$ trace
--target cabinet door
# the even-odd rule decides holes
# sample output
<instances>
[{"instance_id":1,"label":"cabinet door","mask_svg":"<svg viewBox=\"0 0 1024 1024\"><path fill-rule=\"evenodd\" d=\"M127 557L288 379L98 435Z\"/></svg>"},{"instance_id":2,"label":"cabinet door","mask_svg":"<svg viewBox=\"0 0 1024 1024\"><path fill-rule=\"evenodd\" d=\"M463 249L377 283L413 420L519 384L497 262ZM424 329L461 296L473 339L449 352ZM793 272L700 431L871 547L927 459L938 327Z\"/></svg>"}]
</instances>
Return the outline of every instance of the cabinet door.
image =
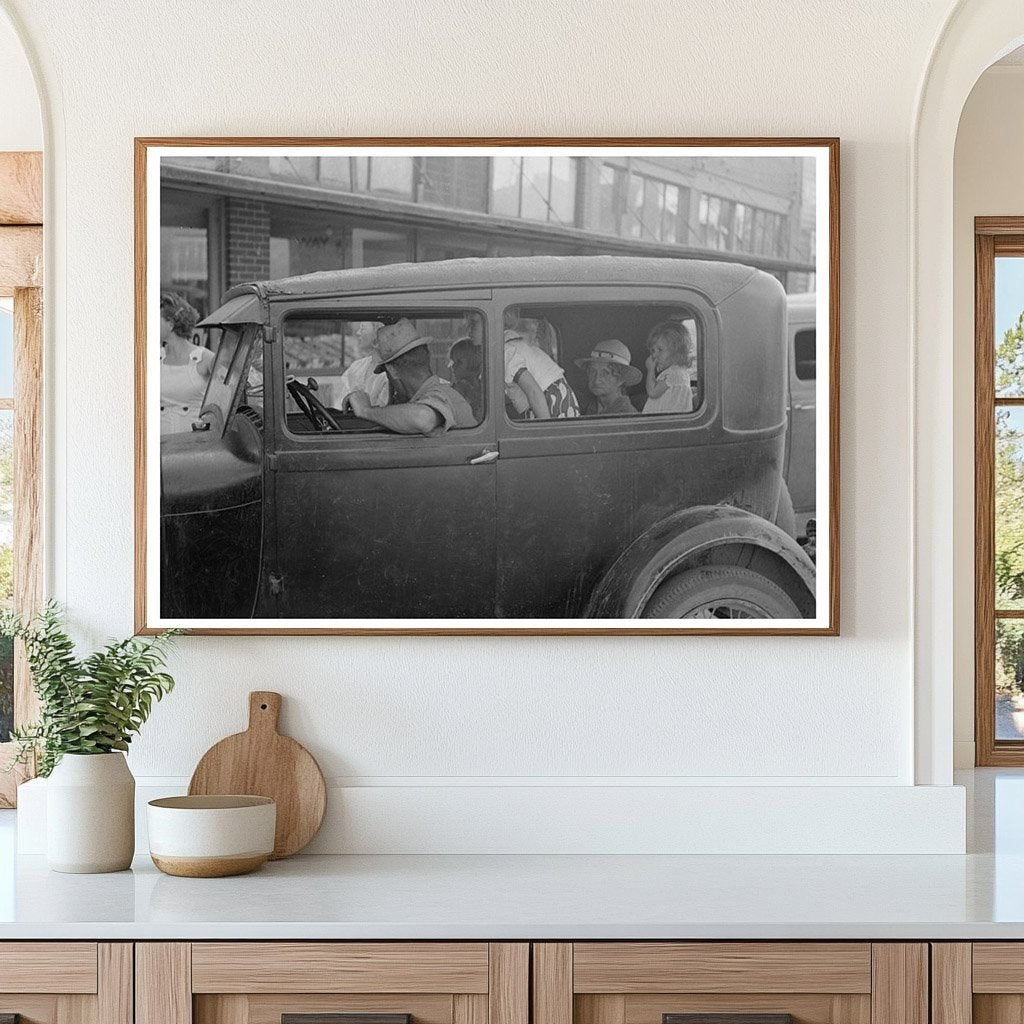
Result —
<instances>
[{"instance_id":1,"label":"cabinet door","mask_svg":"<svg viewBox=\"0 0 1024 1024\"><path fill-rule=\"evenodd\" d=\"M533 1024L928 1024L928 953L925 944L738 942L615 942L607 943L539 943L534 946Z\"/></svg>"},{"instance_id":2,"label":"cabinet door","mask_svg":"<svg viewBox=\"0 0 1024 1024\"><path fill-rule=\"evenodd\" d=\"M933 1000L935 1024L1016 1024L1024 1019L1024 943L1016 942L937 943L933 945Z\"/></svg>"},{"instance_id":3,"label":"cabinet door","mask_svg":"<svg viewBox=\"0 0 1024 1024\"><path fill-rule=\"evenodd\" d=\"M11 1024L132 1024L132 948L130 943L60 942L0 942L0 1019Z\"/></svg>"},{"instance_id":4,"label":"cabinet door","mask_svg":"<svg viewBox=\"0 0 1024 1024\"><path fill-rule=\"evenodd\" d=\"M373 943L140 943L136 949L137 1024L528 1024L529 946L522 943L457 943L434 942Z\"/></svg>"}]
</instances>

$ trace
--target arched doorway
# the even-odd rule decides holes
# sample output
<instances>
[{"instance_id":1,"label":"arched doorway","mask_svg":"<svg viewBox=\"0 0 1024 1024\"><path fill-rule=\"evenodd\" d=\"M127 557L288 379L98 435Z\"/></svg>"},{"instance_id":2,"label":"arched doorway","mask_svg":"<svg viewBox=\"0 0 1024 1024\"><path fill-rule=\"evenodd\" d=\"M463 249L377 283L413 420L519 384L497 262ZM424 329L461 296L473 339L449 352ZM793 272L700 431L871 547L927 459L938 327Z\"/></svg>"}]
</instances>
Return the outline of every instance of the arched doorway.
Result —
<instances>
[{"instance_id":1,"label":"arched doorway","mask_svg":"<svg viewBox=\"0 0 1024 1024\"><path fill-rule=\"evenodd\" d=\"M957 355L954 340L954 151L961 114L975 82L992 63L1024 42L1024 10L1018 0L962 0L945 23L924 76L911 141L911 254L914 264L911 310L914 353L914 524L914 582L916 737L915 778L919 784L947 785L952 781L953 753L954 633L960 643L964 626L954 615L955 586L973 586L973 582L955 577L954 546L972 543L972 534L958 529L955 522L954 477L953 375Z\"/></svg>"}]
</instances>

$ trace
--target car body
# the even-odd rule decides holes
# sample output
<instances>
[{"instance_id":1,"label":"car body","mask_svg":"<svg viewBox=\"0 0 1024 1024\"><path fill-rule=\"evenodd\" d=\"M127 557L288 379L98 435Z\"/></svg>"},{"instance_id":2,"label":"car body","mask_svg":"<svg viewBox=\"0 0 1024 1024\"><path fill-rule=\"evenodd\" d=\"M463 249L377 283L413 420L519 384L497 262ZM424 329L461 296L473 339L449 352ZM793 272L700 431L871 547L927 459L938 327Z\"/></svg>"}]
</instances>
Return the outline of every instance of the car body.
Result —
<instances>
[{"instance_id":1,"label":"car body","mask_svg":"<svg viewBox=\"0 0 1024 1024\"><path fill-rule=\"evenodd\" d=\"M815 293L795 293L787 296L787 329L789 348L789 395L790 409L785 462L785 476L794 512L797 535L806 537L808 522L815 518L816 508L816 297Z\"/></svg>"},{"instance_id":2,"label":"car body","mask_svg":"<svg viewBox=\"0 0 1024 1024\"><path fill-rule=\"evenodd\" d=\"M784 485L789 390L785 294L773 276L728 262L597 256L470 259L327 272L236 287L204 322L217 354L203 409L191 432L162 438L161 515L161 616L165 619L255 618L276 620L535 619L671 617L807 618L815 615L815 565L777 523ZM475 426L426 437L393 434L332 409L336 430L303 413L302 405L321 391L313 370L332 380L363 327L403 318L430 329L432 362L442 377L456 334L469 334L482 353L481 416ZM635 366L644 367L648 332L666 318L688 330L693 346L691 413L517 421L506 405L503 335L511 322L532 324L581 398L587 388L584 360L596 340L613 336L627 343ZM645 396L642 383L633 390L638 411Z\"/></svg>"}]
</instances>

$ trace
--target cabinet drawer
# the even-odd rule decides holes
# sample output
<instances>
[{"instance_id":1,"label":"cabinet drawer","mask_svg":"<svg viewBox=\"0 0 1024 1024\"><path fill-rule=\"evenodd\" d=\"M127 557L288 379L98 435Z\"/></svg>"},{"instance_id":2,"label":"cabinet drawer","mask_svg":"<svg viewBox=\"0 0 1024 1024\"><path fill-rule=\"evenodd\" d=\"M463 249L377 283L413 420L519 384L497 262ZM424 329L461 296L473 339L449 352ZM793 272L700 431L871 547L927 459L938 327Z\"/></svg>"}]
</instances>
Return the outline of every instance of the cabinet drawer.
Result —
<instances>
[{"instance_id":1,"label":"cabinet drawer","mask_svg":"<svg viewBox=\"0 0 1024 1024\"><path fill-rule=\"evenodd\" d=\"M898 1024L927 1022L928 951L924 944L877 944L858 942L591 942L583 943L538 943L533 947L533 1024Z\"/></svg>"},{"instance_id":2,"label":"cabinet drawer","mask_svg":"<svg viewBox=\"0 0 1024 1024\"><path fill-rule=\"evenodd\" d=\"M412 943L195 943L192 947L192 984L194 993L340 993L381 992L424 993L488 993L489 952L487 943Z\"/></svg>"},{"instance_id":3,"label":"cabinet drawer","mask_svg":"<svg viewBox=\"0 0 1024 1024\"><path fill-rule=\"evenodd\" d=\"M17 1017L24 1024L132 1024L132 946L128 943L52 942L0 942L0 1018Z\"/></svg>"},{"instance_id":4,"label":"cabinet drawer","mask_svg":"<svg viewBox=\"0 0 1024 1024\"><path fill-rule=\"evenodd\" d=\"M871 946L864 943L576 943L573 950L573 988L575 993L647 993L670 992L742 993L871 993Z\"/></svg>"},{"instance_id":5,"label":"cabinet drawer","mask_svg":"<svg viewBox=\"0 0 1024 1024\"><path fill-rule=\"evenodd\" d=\"M0 942L0 993L37 993L92 994L97 992L98 973L97 944L88 942Z\"/></svg>"},{"instance_id":6,"label":"cabinet drawer","mask_svg":"<svg viewBox=\"0 0 1024 1024\"><path fill-rule=\"evenodd\" d=\"M136 947L137 1024L529 1024L529 946L524 943L442 942L347 943L343 942L207 942L199 943L142 943Z\"/></svg>"}]
</instances>

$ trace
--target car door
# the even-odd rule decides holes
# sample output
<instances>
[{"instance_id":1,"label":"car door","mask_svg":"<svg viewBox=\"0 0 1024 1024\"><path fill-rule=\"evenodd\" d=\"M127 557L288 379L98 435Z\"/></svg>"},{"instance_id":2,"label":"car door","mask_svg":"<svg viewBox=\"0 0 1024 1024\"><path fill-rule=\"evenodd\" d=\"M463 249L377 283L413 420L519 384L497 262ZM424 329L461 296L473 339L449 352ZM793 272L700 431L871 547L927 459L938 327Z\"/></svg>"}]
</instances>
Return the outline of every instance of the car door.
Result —
<instances>
[{"instance_id":1,"label":"car door","mask_svg":"<svg viewBox=\"0 0 1024 1024\"><path fill-rule=\"evenodd\" d=\"M481 618L494 614L495 419L485 409L478 425L430 437L391 434L367 422L337 417L341 431L311 431L288 400L285 383L289 375L315 379L316 364L304 364L291 322L336 317L339 323L378 323L406 316L435 326L429 350L437 370L442 371L459 320L471 323L478 342L486 345L483 292L455 305L442 299L418 297L403 300L389 296L386 302L319 303L303 310L292 308L276 313L278 343L273 362L275 423L271 479L274 497L273 566L268 586L274 614L287 619L339 620ZM330 347L328 330L316 337L317 359Z\"/></svg>"},{"instance_id":2,"label":"car door","mask_svg":"<svg viewBox=\"0 0 1024 1024\"><path fill-rule=\"evenodd\" d=\"M803 533L808 519L815 516L816 497L816 330L812 319L804 322L790 322L789 329L791 350L790 369L790 425L788 445L787 482L797 520L798 533Z\"/></svg>"},{"instance_id":3,"label":"car door","mask_svg":"<svg viewBox=\"0 0 1024 1024\"><path fill-rule=\"evenodd\" d=\"M582 616L594 588L615 559L644 530L676 510L712 499L732 470L726 458L698 465L697 454L713 441L717 408L717 367L706 358L709 340L715 338L712 313L704 299L675 289L601 287L515 288L495 295L504 327L516 317L544 322L548 345L584 409L588 400L586 371L575 363L604 338L618 338L631 350L633 366L644 369L646 335L655 324L675 316L703 323L695 349L693 412L642 416L645 395L642 380L629 393L637 415L535 421L511 419L503 410L498 416L497 585L499 614L519 618L574 618Z\"/></svg>"}]
</instances>

